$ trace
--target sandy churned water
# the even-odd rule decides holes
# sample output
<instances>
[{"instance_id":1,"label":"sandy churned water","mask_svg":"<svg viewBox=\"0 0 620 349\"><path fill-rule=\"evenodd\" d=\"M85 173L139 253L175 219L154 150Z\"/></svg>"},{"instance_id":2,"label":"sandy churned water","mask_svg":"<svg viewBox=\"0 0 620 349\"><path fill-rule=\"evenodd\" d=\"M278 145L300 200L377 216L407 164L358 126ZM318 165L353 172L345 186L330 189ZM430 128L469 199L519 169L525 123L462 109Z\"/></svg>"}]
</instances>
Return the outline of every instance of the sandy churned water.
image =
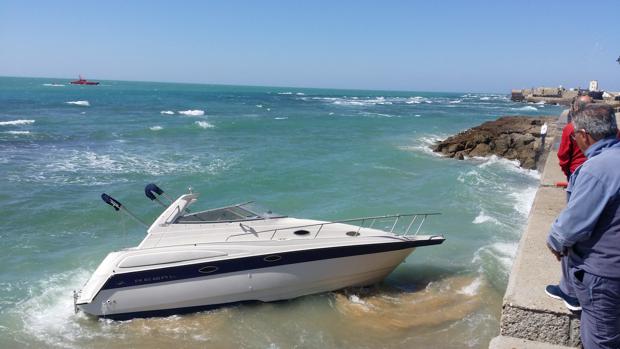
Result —
<instances>
[{"instance_id":1,"label":"sandy churned water","mask_svg":"<svg viewBox=\"0 0 620 349\"><path fill-rule=\"evenodd\" d=\"M405 347L434 345L440 347L460 347L473 345L463 333L463 328L481 308L489 305L482 300L486 298L484 281L477 277L457 276L426 283L421 289L409 291L383 286L350 289L282 302L247 304L200 313L162 318L137 319L121 322L93 319L80 315L75 324L82 329L73 342L56 343L68 347L109 348L113 345L136 348L282 348L305 347Z\"/></svg>"}]
</instances>

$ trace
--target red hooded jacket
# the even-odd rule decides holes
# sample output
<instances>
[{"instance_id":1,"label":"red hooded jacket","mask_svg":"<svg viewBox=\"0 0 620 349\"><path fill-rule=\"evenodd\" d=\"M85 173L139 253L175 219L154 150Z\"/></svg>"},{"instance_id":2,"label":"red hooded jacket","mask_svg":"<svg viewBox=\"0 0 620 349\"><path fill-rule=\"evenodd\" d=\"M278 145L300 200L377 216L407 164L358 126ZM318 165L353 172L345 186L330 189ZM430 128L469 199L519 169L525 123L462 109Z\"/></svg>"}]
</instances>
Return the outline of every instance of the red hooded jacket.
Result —
<instances>
[{"instance_id":1,"label":"red hooded jacket","mask_svg":"<svg viewBox=\"0 0 620 349\"><path fill-rule=\"evenodd\" d=\"M557 155L559 160L559 164L562 170L567 177L574 172L577 167L584 163L587 159L581 151L573 138L574 131L574 127L572 122L566 124L563 130L560 144Z\"/></svg>"}]
</instances>

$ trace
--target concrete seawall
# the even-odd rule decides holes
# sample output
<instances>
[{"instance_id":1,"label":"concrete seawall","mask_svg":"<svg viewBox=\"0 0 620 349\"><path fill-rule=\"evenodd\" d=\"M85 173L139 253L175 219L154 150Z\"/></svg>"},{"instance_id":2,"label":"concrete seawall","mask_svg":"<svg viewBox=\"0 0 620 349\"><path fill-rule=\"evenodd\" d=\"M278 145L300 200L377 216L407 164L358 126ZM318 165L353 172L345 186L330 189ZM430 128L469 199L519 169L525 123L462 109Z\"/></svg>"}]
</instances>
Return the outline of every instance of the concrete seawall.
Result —
<instances>
[{"instance_id":1,"label":"concrete seawall","mask_svg":"<svg viewBox=\"0 0 620 349\"><path fill-rule=\"evenodd\" d=\"M564 189L555 186L555 182L567 181L559 166L556 154L563 124L558 124L549 135L549 146L542 171L541 182L533 203L526 228L522 236L512 269L507 289L503 300L502 313L500 323L500 335L491 341L490 348L550 348L575 347L579 346L579 318L565 307L561 301L552 299L545 294L544 289L547 284L558 284L561 274L560 264L546 248L546 237L550 227L555 218L565 206L566 196Z\"/></svg>"},{"instance_id":2,"label":"concrete seawall","mask_svg":"<svg viewBox=\"0 0 620 349\"><path fill-rule=\"evenodd\" d=\"M489 345L490 349L527 348L535 349L572 348L580 346L579 325L579 315L569 311L562 302L548 297L544 292L545 285L558 284L561 274L561 265L546 248L546 238L551 225L566 203L565 189L554 186L556 182L567 181L559 166L556 154L561 136L561 131L567 121L560 118L549 133L548 147L543 167L539 166L542 172L540 185L531 208L526 228L521 238L503 301L500 325L500 335L492 340ZM616 113L616 121L620 126L620 113Z\"/></svg>"}]
</instances>

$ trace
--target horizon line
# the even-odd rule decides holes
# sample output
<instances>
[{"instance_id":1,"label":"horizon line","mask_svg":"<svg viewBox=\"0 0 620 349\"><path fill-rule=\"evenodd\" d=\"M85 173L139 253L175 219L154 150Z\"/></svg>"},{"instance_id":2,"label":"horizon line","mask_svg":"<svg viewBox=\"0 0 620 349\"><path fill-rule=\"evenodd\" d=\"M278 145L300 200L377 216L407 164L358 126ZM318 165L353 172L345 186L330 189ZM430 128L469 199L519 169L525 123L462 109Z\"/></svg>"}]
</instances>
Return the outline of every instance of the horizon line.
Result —
<instances>
[{"instance_id":1,"label":"horizon line","mask_svg":"<svg viewBox=\"0 0 620 349\"><path fill-rule=\"evenodd\" d=\"M354 91L381 92L405 92L409 93L414 92L425 92L448 93L472 93L495 94L505 94L509 96L510 92L503 93L499 92L466 91L462 91L422 90L410 90L388 89L351 88L318 87L288 86L275 86L255 84L243 84L217 83L196 82L174 81L139 80L126 80L104 79L97 79L97 81L133 82L138 83L151 83L174 84L199 85L216 86L247 87L277 88L280 89L288 88L313 90L331 90ZM61 79L70 81L75 78L58 77L32 76L20 76L0 75L0 78L36 79Z\"/></svg>"}]
</instances>

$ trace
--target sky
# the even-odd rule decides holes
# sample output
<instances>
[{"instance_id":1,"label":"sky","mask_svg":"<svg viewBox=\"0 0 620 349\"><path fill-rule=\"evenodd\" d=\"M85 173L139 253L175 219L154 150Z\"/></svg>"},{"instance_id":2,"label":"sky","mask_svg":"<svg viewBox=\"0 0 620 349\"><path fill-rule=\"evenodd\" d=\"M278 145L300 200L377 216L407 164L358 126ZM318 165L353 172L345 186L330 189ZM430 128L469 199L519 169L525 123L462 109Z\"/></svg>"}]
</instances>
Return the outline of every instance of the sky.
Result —
<instances>
[{"instance_id":1,"label":"sky","mask_svg":"<svg viewBox=\"0 0 620 349\"><path fill-rule=\"evenodd\" d=\"M63 1L0 0L0 76L75 78L79 73L90 79L204 83L217 84L337 88L418 91L495 92L508 93L511 89L541 86L587 87L589 80L598 80L600 88L620 92L620 65L616 60L620 55L620 0L588 1L399 1L247 0L162 1L150 0Z\"/></svg>"}]
</instances>

